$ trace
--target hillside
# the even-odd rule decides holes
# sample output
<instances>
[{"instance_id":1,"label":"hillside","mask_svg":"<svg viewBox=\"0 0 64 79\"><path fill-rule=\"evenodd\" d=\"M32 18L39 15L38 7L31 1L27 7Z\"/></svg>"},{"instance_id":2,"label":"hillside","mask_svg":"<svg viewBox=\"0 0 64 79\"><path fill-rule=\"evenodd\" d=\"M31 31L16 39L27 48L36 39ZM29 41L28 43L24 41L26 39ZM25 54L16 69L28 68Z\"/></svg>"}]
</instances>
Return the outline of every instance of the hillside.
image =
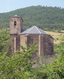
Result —
<instances>
[{"instance_id":1,"label":"hillside","mask_svg":"<svg viewBox=\"0 0 64 79\"><path fill-rule=\"evenodd\" d=\"M56 7L46 7L42 6L44 7L40 6L30 6L32 7L23 8L13 11L6 13L0 13L0 29L4 28L8 28L9 26L9 17L11 16L18 15L22 17L24 22L23 23L24 28L27 28L32 26L35 25L41 28L41 29L45 29L49 30L54 29L60 29L58 28L63 29L64 29L64 27L62 25L64 22L64 9L63 9Z\"/></svg>"}]
</instances>

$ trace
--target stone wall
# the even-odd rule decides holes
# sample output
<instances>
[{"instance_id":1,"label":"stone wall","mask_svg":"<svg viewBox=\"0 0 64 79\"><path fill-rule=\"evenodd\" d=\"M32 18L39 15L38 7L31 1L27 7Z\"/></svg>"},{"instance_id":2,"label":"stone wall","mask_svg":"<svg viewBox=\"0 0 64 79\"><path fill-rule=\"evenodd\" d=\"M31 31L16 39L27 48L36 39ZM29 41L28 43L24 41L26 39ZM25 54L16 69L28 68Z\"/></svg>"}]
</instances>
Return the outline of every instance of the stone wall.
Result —
<instances>
[{"instance_id":1,"label":"stone wall","mask_svg":"<svg viewBox=\"0 0 64 79\"><path fill-rule=\"evenodd\" d=\"M16 52L16 37L14 37L14 52Z\"/></svg>"},{"instance_id":2,"label":"stone wall","mask_svg":"<svg viewBox=\"0 0 64 79\"><path fill-rule=\"evenodd\" d=\"M12 49L11 47L12 52L16 52L17 50L22 51L21 47L19 46L21 45L25 47L26 47L25 41L27 41L28 45L31 44L32 45L35 41L37 46L38 44L38 52L32 54L34 58L36 56L49 55L53 54L54 50L53 49L53 43L54 45L53 41L54 39L49 35L45 35L31 34L27 35L29 36L21 35L10 35L10 39L12 40L13 44Z\"/></svg>"},{"instance_id":3,"label":"stone wall","mask_svg":"<svg viewBox=\"0 0 64 79\"><path fill-rule=\"evenodd\" d=\"M44 55L44 51L42 50L44 50L43 46L44 48L43 41L43 35L40 35L40 42L39 40L40 44L40 56Z\"/></svg>"},{"instance_id":4,"label":"stone wall","mask_svg":"<svg viewBox=\"0 0 64 79\"><path fill-rule=\"evenodd\" d=\"M10 35L10 39L11 39L13 44L11 48L12 50L12 52L16 52L18 49L20 52L20 36L18 35Z\"/></svg>"},{"instance_id":5,"label":"stone wall","mask_svg":"<svg viewBox=\"0 0 64 79\"><path fill-rule=\"evenodd\" d=\"M26 47L25 41L27 41L27 37L24 36L26 35L20 35L20 45L23 45L21 46ZM22 51L21 47L20 46L20 51Z\"/></svg>"},{"instance_id":6,"label":"stone wall","mask_svg":"<svg viewBox=\"0 0 64 79\"><path fill-rule=\"evenodd\" d=\"M20 38L19 34L16 38L16 51L19 50L20 52Z\"/></svg>"},{"instance_id":7,"label":"stone wall","mask_svg":"<svg viewBox=\"0 0 64 79\"><path fill-rule=\"evenodd\" d=\"M27 40L28 44L31 44L32 45L35 41L37 46L38 44L38 51L39 49L39 35L37 34L31 34L27 36ZM32 57L39 56L39 51L38 52L31 54L34 56Z\"/></svg>"},{"instance_id":8,"label":"stone wall","mask_svg":"<svg viewBox=\"0 0 64 79\"><path fill-rule=\"evenodd\" d=\"M17 34L21 33L21 29L23 28L23 22L21 17L10 17L10 34ZM14 25L14 22L16 22L16 25Z\"/></svg>"},{"instance_id":9,"label":"stone wall","mask_svg":"<svg viewBox=\"0 0 64 79\"><path fill-rule=\"evenodd\" d=\"M43 35L41 38L41 53L42 51L41 55L43 53L45 55L49 55L53 54L54 50L53 52L53 38L50 37L50 35Z\"/></svg>"},{"instance_id":10,"label":"stone wall","mask_svg":"<svg viewBox=\"0 0 64 79\"><path fill-rule=\"evenodd\" d=\"M10 39L12 40L12 44L13 44L11 47L11 52L14 52L14 38L17 36L15 35L10 35Z\"/></svg>"}]
</instances>

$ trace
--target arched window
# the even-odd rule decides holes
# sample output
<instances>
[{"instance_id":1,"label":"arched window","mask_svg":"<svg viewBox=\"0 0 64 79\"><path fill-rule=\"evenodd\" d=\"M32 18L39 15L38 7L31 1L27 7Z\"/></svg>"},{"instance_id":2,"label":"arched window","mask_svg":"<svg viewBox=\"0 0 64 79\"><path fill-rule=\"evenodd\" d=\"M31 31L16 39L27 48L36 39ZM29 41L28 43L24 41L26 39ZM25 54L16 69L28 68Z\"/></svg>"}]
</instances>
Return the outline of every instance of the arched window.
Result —
<instances>
[{"instance_id":1,"label":"arched window","mask_svg":"<svg viewBox=\"0 0 64 79\"><path fill-rule=\"evenodd\" d=\"M16 21L14 21L14 26L16 26Z\"/></svg>"}]
</instances>

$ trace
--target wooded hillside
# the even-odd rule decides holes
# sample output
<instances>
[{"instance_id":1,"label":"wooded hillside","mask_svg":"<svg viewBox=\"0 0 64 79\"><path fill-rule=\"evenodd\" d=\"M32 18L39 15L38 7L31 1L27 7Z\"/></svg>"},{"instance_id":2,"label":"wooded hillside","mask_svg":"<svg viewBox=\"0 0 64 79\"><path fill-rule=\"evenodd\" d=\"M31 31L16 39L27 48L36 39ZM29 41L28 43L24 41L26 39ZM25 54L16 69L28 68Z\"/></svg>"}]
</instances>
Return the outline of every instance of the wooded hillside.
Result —
<instances>
[{"instance_id":1,"label":"wooded hillside","mask_svg":"<svg viewBox=\"0 0 64 79\"><path fill-rule=\"evenodd\" d=\"M30 6L32 7L23 8L13 11L6 13L0 13L0 29L4 28L8 28L9 26L9 17L11 16L18 15L22 17L24 22L23 23L24 28L28 28L34 25L35 25L41 28L41 29L45 29L44 28L48 30L55 29L60 29L58 28L63 29L64 29L64 27L62 25L64 22L64 9L62 9L58 7L46 7L42 6L44 7L40 6Z\"/></svg>"}]
</instances>

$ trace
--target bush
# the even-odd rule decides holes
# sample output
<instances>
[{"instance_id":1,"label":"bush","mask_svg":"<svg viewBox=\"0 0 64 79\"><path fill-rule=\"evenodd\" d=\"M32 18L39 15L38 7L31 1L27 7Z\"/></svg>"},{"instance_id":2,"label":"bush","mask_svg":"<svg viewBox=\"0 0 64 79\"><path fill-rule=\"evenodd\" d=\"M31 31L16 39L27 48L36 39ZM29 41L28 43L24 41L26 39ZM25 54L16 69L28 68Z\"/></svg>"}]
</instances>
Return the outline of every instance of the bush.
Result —
<instances>
[{"instance_id":1,"label":"bush","mask_svg":"<svg viewBox=\"0 0 64 79\"><path fill-rule=\"evenodd\" d=\"M8 57L7 54L7 53L2 54L4 55L0 54L0 79L29 79L29 78L26 72L29 72L27 73L31 72L32 68L32 66L35 62L32 61L33 55L32 57L32 53L34 53L38 51L37 48L37 46L35 46L35 42L32 46L31 44L30 47L26 47L26 48L22 46L21 47L23 51L22 52L20 51L15 52L12 56ZM23 69L20 68L23 67Z\"/></svg>"}]
</instances>

